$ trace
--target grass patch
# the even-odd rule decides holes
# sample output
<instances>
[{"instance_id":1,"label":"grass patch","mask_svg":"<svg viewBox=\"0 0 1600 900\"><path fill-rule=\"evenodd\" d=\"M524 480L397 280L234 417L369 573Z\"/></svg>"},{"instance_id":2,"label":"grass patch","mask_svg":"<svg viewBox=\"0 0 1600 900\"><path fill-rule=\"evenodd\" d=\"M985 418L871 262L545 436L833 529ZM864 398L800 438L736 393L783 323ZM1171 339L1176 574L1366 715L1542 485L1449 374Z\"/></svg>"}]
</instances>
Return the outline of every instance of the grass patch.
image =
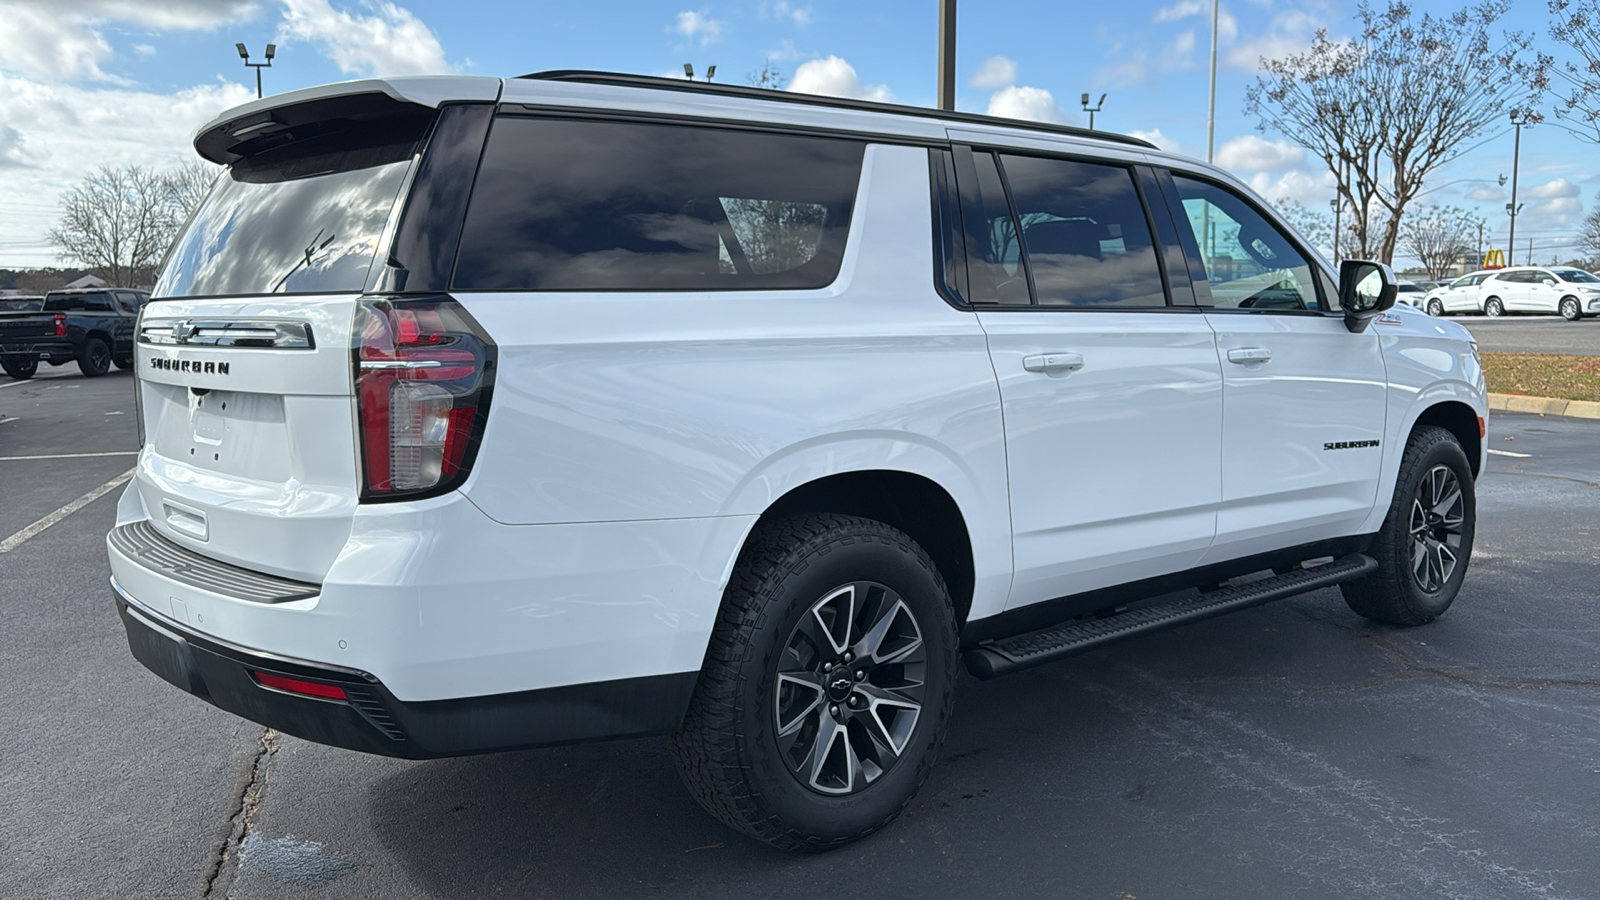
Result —
<instances>
[{"instance_id":1,"label":"grass patch","mask_svg":"<svg viewBox=\"0 0 1600 900\"><path fill-rule=\"evenodd\" d=\"M1484 352L1482 357L1488 388L1492 392L1577 400L1600 401L1600 357L1587 356L1495 352Z\"/></svg>"}]
</instances>

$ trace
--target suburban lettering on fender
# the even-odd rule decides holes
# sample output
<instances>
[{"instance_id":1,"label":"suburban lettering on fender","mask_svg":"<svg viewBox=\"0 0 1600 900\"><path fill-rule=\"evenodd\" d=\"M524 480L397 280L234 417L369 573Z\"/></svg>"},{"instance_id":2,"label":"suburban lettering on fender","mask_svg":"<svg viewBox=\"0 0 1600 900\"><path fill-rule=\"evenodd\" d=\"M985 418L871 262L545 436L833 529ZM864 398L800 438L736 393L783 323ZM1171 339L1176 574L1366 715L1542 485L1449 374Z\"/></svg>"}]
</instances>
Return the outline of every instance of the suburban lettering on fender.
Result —
<instances>
[{"instance_id":1,"label":"suburban lettering on fender","mask_svg":"<svg viewBox=\"0 0 1600 900\"><path fill-rule=\"evenodd\" d=\"M207 361L153 357L150 359L151 367L158 370L200 374L206 374L229 375L230 363L225 361Z\"/></svg>"},{"instance_id":2,"label":"suburban lettering on fender","mask_svg":"<svg viewBox=\"0 0 1600 900\"><path fill-rule=\"evenodd\" d=\"M1356 449L1373 447L1377 447L1381 444L1379 440L1358 440L1354 441L1324 442L1324 451L1332 450L1351 449Z\"/></svg>"}]
</instances>

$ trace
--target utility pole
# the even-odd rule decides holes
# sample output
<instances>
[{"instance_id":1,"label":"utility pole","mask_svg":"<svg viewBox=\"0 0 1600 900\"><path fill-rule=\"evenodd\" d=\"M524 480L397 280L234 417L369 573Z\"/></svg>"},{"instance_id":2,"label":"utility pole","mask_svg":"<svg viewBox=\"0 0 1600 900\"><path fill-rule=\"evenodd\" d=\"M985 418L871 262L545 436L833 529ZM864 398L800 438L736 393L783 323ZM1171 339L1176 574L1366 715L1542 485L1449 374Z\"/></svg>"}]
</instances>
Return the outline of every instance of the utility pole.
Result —
<instances>
[{"instance_id":1,"label":"utility pole","mask_svg":"<svg viewBox=\"0 0 1600 900\"><path fill-rule=\"evenodd\" d=\"M1089 130L1094 130L1094 117L1103 107L1107 94L1102 94L1097 105L1091 108L1089 104L1090 94L1086 92L1082 94L1081 101L1083 110L1089 114Z\"/></svg>"},{"instance_id":2,"label":"utility pole","mask_svg":"<svg viewBox=\"0 0 1600 900\"><path fill-rule=\"evenodd\" d=\"M1508 242L1508 258L1514 263L1515 222L1521 208L1517 205L1518 175L1518 170L1520 155L1520 128L1530 120L1527 111L1514 109L1510 111L1510 120L1515 129L1514 150L1514 155L1511 202L1507 205L1507 211L1511 218Z\"/></svg>"},{"instance_id":3,"label":"utility pole","mask_svg":"<svg viewBox=\"0 0 1600 900\"><path fill-rule=\"evenodd\" d=\"M1207 143L1206 162L1213 162L1217 67L1218 47L1219 0L1213 0L1212 20L1208 114L1207 127Z\"/></svg>"},{"instance_id":4,"label":"utility pole","mask_svg":"<svg viewBox=\"0 0 1600 900\"><path fill-rule=\"evenodd\" d=\"M261 69L272 66L272 61L275 55L275 44L270 43L266 45L265 54L265 62L257 63L250 62L249 52L243 43L236 43L236 50L246 66L255 69L258 99L263 98L263 93Z\"/></svg>"},{"instance_id":5,"label":"utility pole","mask_svg":"<svg viewBox=\"0 0 1600 900\"><path fill-rule=\"evenodd\" d=\"M1336 268L1339 264L1339 242L1341 222L1342 203L1336 193L1336 197L1329 202L1335 213L1335 218L1333 238L1333 261Z\"/></svg>"},{"instance_id":6,"label":"utility pole","mask_svg":"<svg viewBox=\"0 0 1600 900\"><path fill-rule=\"evenodd\" d=\"M1533 238L1529 238L1529 242L1527 260L1525 264L1531 266L1533 258L1533 245L1534 241Z\"/></svg>"},{"instance_id":7,"label":"utility pole","mask_svg":"<svg viewBox=\"0 0 1600 900\"><path fill-rule=\"evenodd\" d=\"M1484 223L1480 218L1478 225L1477 255L1478 265L1472 268L1480 268L1484 259L1483 239Z\"/></svg>"},{"instance_id":8,"label":"utility pole","mask_svg":"<svg viewBox=\"0 0 1600 900\"><path fill-rule=\"evenodd\" d=\"M942 110L953 111L955 107L956 14L956 0L940 0L938 39L938 107Z\"/></svg>"}]
</instances>

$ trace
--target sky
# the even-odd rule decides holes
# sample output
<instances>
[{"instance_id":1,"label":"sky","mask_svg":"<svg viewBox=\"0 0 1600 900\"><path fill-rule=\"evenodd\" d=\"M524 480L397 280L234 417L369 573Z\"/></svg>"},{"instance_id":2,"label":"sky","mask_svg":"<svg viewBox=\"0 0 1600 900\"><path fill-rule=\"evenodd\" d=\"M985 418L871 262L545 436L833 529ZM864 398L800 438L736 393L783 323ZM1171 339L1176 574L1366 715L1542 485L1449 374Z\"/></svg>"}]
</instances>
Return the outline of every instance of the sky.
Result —
<instances>
[{"instance_id":1,"label":"sky","mask_svg":"<svg viewBox=\"0 0 1600 900\"><path fill-rule=\"evenodd\" d=\"M450 73L508 76L549 69L580 68L681 76L683 63L717 66L717 81L743 83L768 64L795 90L935 106L938 0L586 0L580 3L518 0L0 0L0 268L63 264L43 235L58 218L60 195L100 164L168 167L195 158L190 142L194 129L216 113L254 98L255 78L233 46L243 41L258 61L267 42L277 43L276 59L262 74L267 94L372 75ZM1204 158L1211 5L1200 0L1124 0L1112 4L1043 0L960 0L957 32L957 106L961 110L1086 125L1079 97L1107 95L1095 127L1142 136L1169 150ZM1280 134L1263 134L1243 111L1245 89L1256 77L1259 60L1305 50L1319 28L1336 38L1353 34L1356 0L1226 0L1220 7L1215 159L1271 201L1293 200L1326 214L1334 183L1325 166ZM1548 124L1522 130L1517 260L1533 237L1535 262L1569 258L1578 221L1600 200L1600 149ZM1505 245L1509 191L1495 181L1512 170L1513 138L1509 124L1430 180L1424 202L1476 209L1490 224L1489 244ZM1518 2L1502 24L1539 34L1541 48L1554 53L1543 2ZM1461 3L1414 0L1416 10L1449 13Z\"/></svg>"}]
</instances>

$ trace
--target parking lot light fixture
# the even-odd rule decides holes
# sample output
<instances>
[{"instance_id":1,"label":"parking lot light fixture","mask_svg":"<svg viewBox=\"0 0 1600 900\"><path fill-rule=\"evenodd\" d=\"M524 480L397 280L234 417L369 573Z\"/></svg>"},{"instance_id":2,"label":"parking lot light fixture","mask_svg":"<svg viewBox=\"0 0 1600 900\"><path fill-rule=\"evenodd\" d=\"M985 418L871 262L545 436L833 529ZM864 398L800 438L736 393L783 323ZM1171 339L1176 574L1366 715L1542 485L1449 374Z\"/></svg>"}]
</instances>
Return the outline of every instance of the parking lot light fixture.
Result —
<instances>
[{"instance_id":1,"label":"parking lot light fixture","mask_svg":"<svg viewBox=\"0 0 1600 900\"><path fill-rule=\"evenodd\" d=\"M1094 131L1094 115L1102 109L1107 96L1107 94L1102 94L1097 104L1091 108L1089 104L1091 95L1087 92L1082 94L1081 102L1083 110L1089 114L1089 129Z\"/></svg>"},{"instance_id":2,"label":"parking lot light fixture","mask_svg":"<svg viewBox=\"0 0 1600 900\"><path fill-rule=\"evenodd\" d=\"M255 69L257 85L257 96L259 100L263 95L261 69L272 66L276 48L275 44L270 43L266 45L264 62L251 62L249 52L245 44L236 42L235 46L245 66Z\"/></svg>"}]
</instances>

